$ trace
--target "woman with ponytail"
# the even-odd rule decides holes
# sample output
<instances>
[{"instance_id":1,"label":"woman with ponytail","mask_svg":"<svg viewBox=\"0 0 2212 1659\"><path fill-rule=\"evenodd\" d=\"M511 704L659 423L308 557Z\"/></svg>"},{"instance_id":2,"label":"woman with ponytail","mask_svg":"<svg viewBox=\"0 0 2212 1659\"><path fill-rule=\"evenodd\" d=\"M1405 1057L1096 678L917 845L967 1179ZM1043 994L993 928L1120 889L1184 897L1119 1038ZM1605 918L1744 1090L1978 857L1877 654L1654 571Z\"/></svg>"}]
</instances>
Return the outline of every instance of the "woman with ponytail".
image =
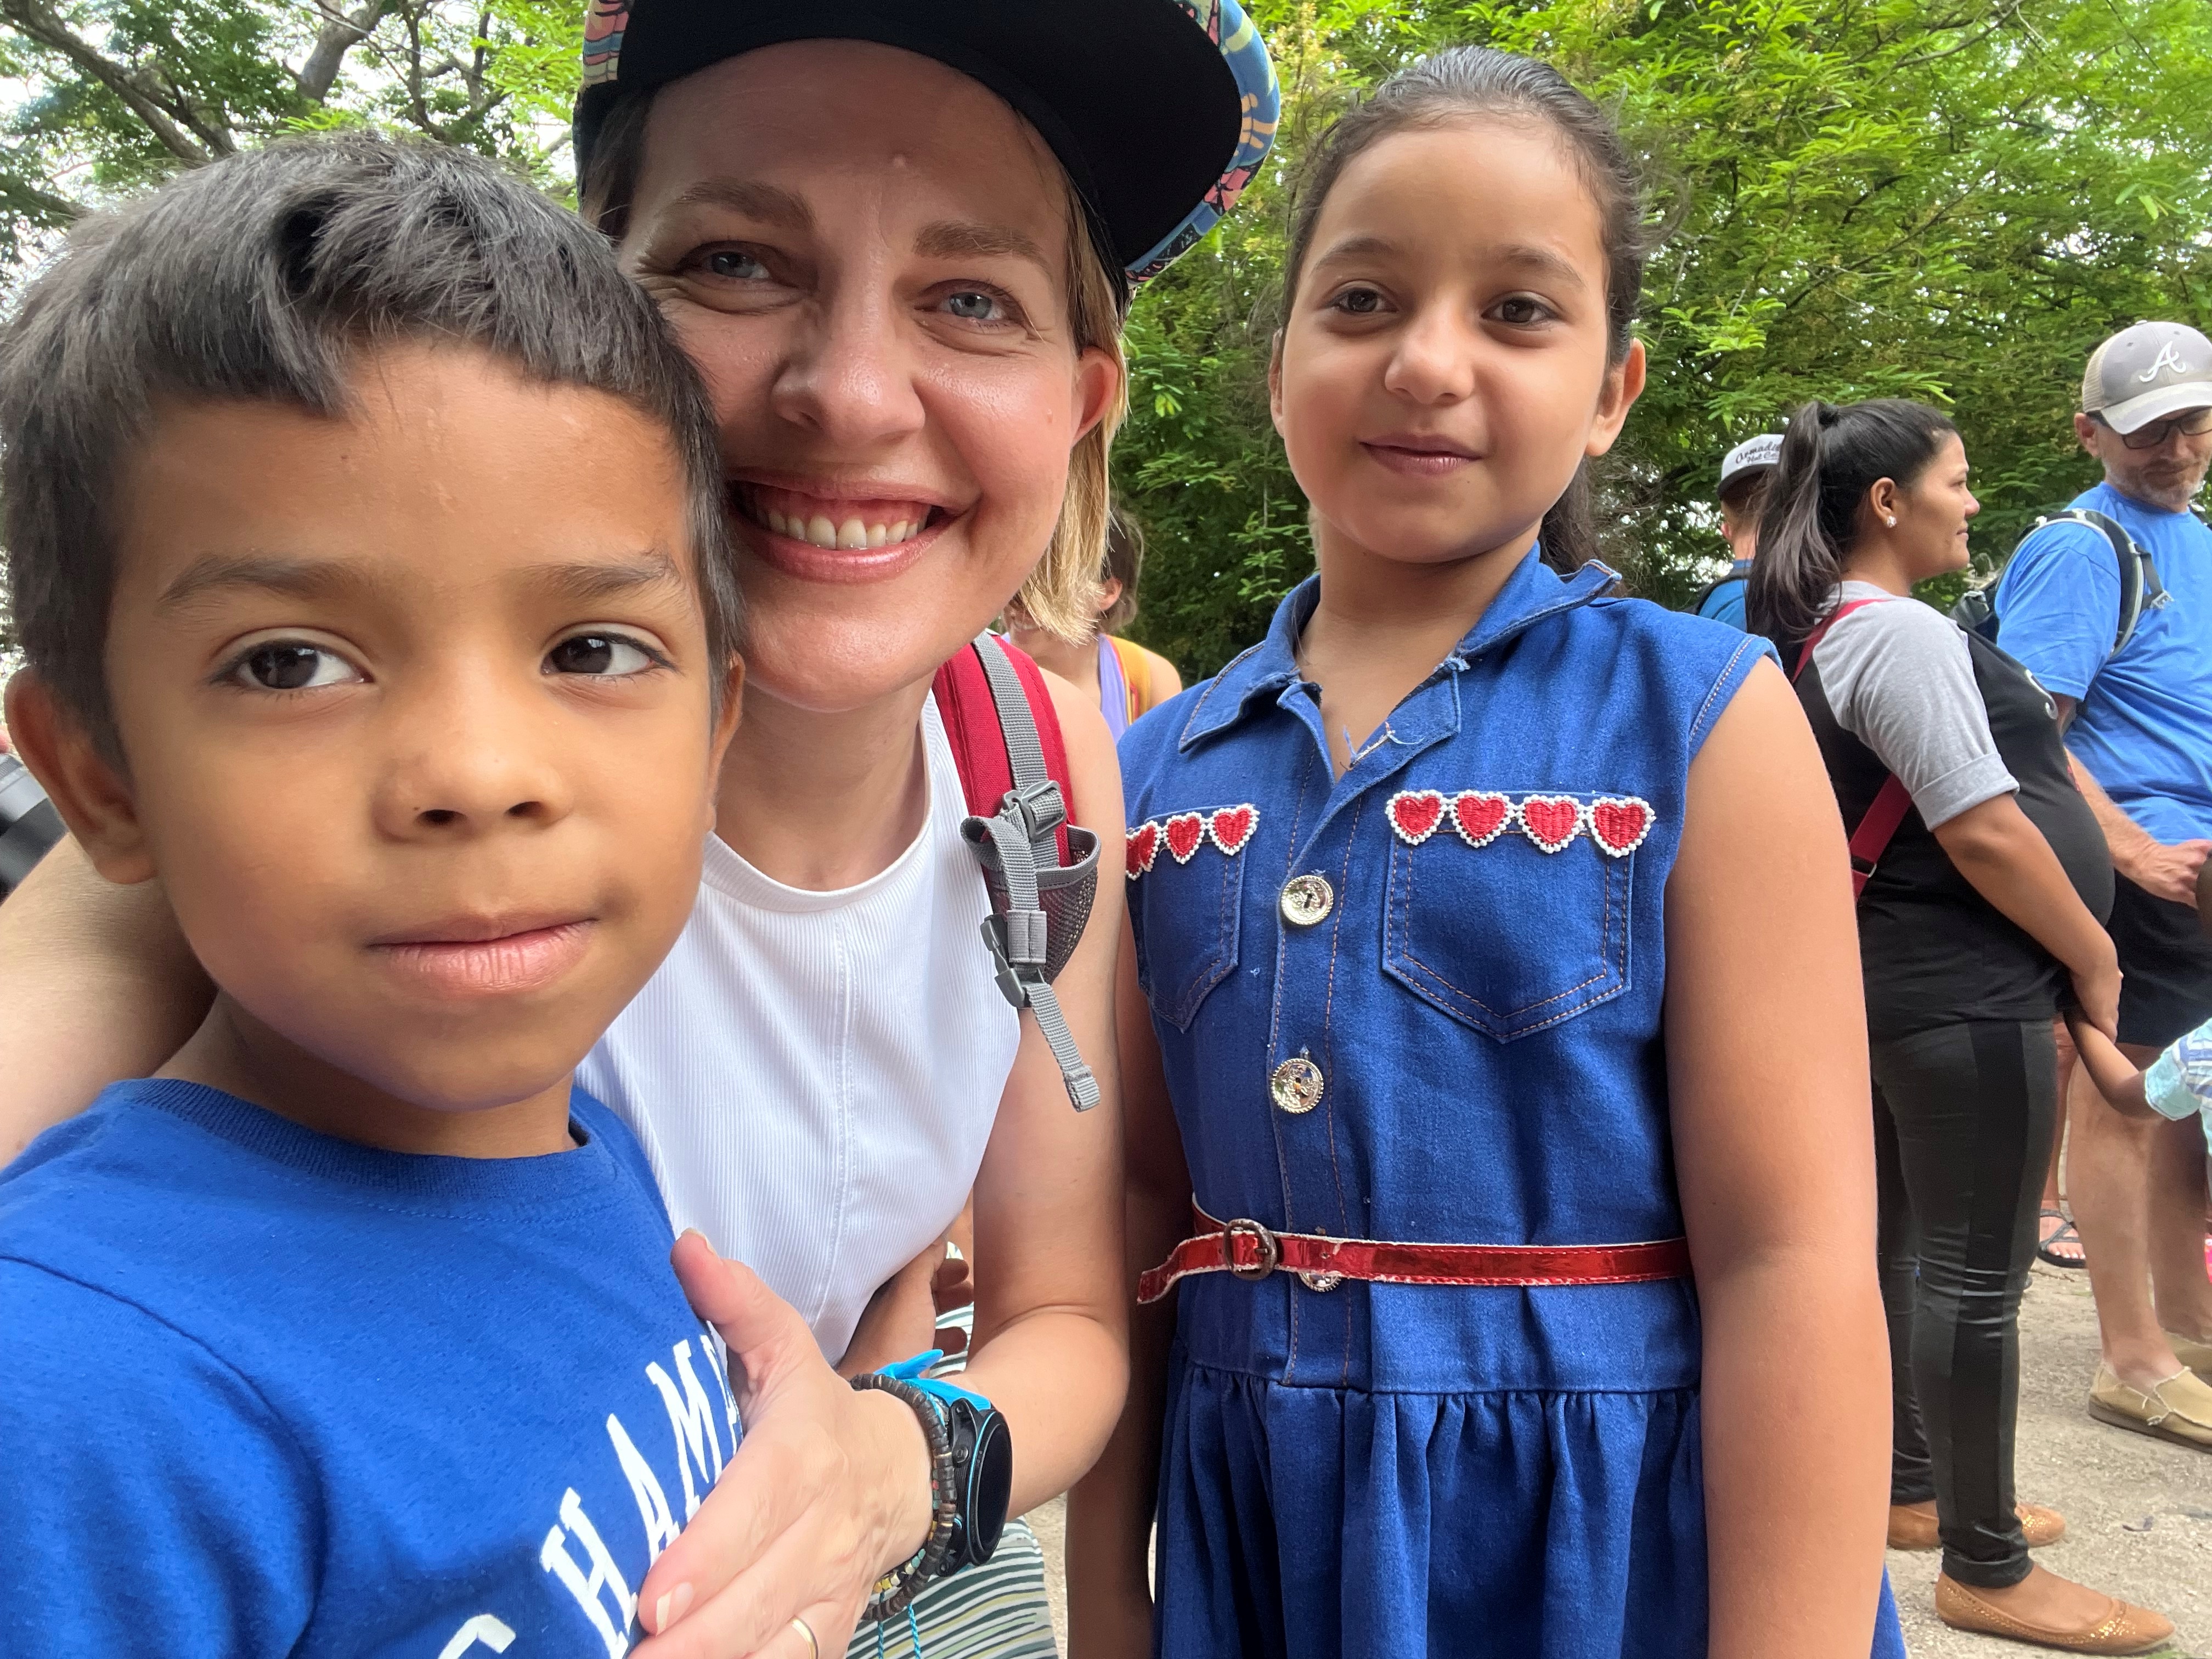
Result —
<instances>
[{"instance_id":1,"label":"woman with ponytail","mask_svg":"<svg viewBox=\"0 0 2212 1659\"><path fill-rule=\"evenodd\" d=\"M2014 660L1911 596L1914 584L1966 565L1968 524L1978 511L1960 434L1938 410L1903 399L1808 404L1791 420L1766 503L1747 601L1752 626L1775 640L1819 741L1852 842L1874 1083L1881 1267L1891 1340L1894 1419L1890 1546L1943 1551L1936 1608L1946 1624L2089 1654L2144 1653L2171 1634L2169 1621L2034 1566L2027 1552L2064 1531L2053 1510L2015 1502L2013 1487L2018 1306L2033 1253L2039 1194L2056 1124L2052 1016L2064 1005L2109 1035L2116 1023L2119 972L2103 924L2113 880L2095 822L2072 781L2049 699Z\"/></svg>"}]
</instances>

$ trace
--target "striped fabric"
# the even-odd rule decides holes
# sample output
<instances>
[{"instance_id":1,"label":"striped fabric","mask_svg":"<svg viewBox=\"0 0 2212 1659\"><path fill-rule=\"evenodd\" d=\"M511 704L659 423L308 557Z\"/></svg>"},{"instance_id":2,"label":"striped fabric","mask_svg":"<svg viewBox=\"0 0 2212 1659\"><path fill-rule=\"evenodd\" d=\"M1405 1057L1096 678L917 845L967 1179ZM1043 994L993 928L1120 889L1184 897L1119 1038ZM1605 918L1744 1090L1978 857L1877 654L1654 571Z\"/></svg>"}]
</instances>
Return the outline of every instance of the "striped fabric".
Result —
<instances>
[{"instance_id":1,"label":"striped fabric","mask_svg":"<svg viewBox=\"0 0 2212 1659\"><path fill-rule=\"evenodd\" d=\"M919 1659L1056 1659L1057 1650L1050 1620L1042 1548L1027 1523L1010 1521L990 1561L931 1588L919 1598L914 1609L922 1643ZM902 1614L881 1628L881 1651L886 1659L910 1659L914 1628ZM848 1648L847 1659L875 1659L878 1650L878 1627L863 1621ZM943 1316L942 1322L973 1334L973 1305ZM932 1376L954 1375L965 1368L965 1354L951 1358L932 1370Z\"/></svg>"}]
</instances>

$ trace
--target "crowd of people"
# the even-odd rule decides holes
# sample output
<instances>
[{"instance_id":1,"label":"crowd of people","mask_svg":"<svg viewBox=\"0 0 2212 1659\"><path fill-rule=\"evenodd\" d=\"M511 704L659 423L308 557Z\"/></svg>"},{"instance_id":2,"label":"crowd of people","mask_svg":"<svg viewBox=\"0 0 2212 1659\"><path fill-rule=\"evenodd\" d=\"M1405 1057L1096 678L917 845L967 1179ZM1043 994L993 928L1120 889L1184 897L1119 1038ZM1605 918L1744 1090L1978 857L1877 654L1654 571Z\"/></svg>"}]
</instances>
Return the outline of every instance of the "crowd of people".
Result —
<instances>
[{"instance_id":1,"label":"crowd of people","mask_svg":"<svg viewBox=\"0 0 2212 1659\"><path fill-rule=\"evenodd\" d=\"M2080 1652L2148 1652L2171 1622L2032 1563L2063 1521L2011 1489L2016 1315L2060 1109L2054 1019L2073 1023L2068 1182L2106 1336L2090 1408L2122 1427L2212 1443L2197 1091L2212 1090L2212 955L2193 928L2212 813L2212 535L2185 513L2212 456L2212 344L2172 324L2128 330L2092 359L2078 429L2108 481L2007 566L1993 641L1908 600L1914 583L1963 565L1975 502L1958 427L1915 404L1814 404L1728 458L1721 505L1738 568L1688 617L1626 596L1599 562L1586 482L1644 389L1639 172L1607 114L1542 63L1468 46L1407 66L1334 122L1300 178L1268 392L1317 554L1261 641L1197 686L1127 640L1142 544L1110 508L1128 298L1232 209L1272 141L1279 94L1261 36L1232 0L1101 0L1080 8L595 0L575 125L580 216L477 158L357 135L300 139L199 167L75 232L0 336L0 514L24 669L8 686L9 730L69 831L1 907L0 1449L0 1645L25 1655L503 1653L1045 1655L1042 1555L1017 1517L1066 1492L1073 1646L1079 1656L1486 1652L1542 1659L1904 1654L1883 1548L1942 1546L1942 1619ZM939 1340L967 1279L972 1341Z\"/></svg>"}]
</instances>

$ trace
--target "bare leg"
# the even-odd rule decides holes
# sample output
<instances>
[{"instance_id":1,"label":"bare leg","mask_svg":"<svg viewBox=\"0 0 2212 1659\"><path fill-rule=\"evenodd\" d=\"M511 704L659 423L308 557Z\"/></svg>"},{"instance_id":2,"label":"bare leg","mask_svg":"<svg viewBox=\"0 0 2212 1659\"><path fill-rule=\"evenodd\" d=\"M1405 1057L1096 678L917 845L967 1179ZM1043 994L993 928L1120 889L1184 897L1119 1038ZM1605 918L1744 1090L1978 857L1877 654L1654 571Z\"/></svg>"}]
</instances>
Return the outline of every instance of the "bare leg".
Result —
<instances>
[{"instance_id":1,"label":"bare leg","mask_svg":"<svg viewBox=\"0 0 2212 1659\"><path fill-rule=\"evenodd\" d=\"M2069 1032L2063 1018L2053 1021L2057 1097L2061 1108L2058 1127L2054 1136L2039 1205L2038 1245L2052 1248L2052 1254L2077 1267L2083 1262L2084 1251L2075 1237L2057 1247L2049 1247L2051 1237L2065 1224L2063 1212L2062 1171L2067 1141L2067 1106L2070 1099L2069 1086L2077 1058Z\"/></svg>"},{"instance_id":2,"label":"bare leg","mask_svg":"<svg viewBox=\"0 0 2212 1659\"><path fill-rule=\"evenodd\" d=\"M2148 1210L2150 1267L2158 1322L2164 1329L2197 1341L2212 1341L2212 1278L2208 1278L2206 1257L2206 1170L2204 1135L2198 1121L2192 1120L2151 1125Z\"/></svg>"},{"instance_id":3,"label":"bare leg","mask_svg":"<svg viewBox=\"0 0 2212 1659\"><path fill-rule=\"evenodd\" d=\"M2069 1096L2067 1187L2087 1255L2105 1359L2122 1382L2147 1392L2182 1369L2161 1329L2150 1297L2150 1151L2160 1123L2124 1118L2103 1100L2082 1068L2075 1067ZM2124 1050L2138 1068L2148 1066L2157 1050L2130 1044Z\"/></svg>"}]
</instances>

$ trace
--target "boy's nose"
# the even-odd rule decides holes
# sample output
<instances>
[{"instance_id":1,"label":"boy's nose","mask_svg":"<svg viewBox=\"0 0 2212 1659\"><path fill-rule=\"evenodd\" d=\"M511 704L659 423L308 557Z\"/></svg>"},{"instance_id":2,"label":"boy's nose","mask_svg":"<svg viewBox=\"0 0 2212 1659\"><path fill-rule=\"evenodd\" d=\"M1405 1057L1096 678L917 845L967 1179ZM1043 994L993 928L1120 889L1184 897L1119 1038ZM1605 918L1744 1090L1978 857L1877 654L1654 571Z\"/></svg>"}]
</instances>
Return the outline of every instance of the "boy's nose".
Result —
<instances>
[{"instance_id":1,"label":"boy's nose","mask_svg":"<svg viewBox=\"0 0 2212 1659\"><path fill-rule=\"evenodd\" d=\"M526 710L505 707L501 699L453 698L444 703L425 697L416 719L404 720L392 734L395 755L380 787L378 813L383 832L401 838L470 836L509 829L543 828L565 817L574 803L556 737Z\"/></svg>"}]
</instances>

